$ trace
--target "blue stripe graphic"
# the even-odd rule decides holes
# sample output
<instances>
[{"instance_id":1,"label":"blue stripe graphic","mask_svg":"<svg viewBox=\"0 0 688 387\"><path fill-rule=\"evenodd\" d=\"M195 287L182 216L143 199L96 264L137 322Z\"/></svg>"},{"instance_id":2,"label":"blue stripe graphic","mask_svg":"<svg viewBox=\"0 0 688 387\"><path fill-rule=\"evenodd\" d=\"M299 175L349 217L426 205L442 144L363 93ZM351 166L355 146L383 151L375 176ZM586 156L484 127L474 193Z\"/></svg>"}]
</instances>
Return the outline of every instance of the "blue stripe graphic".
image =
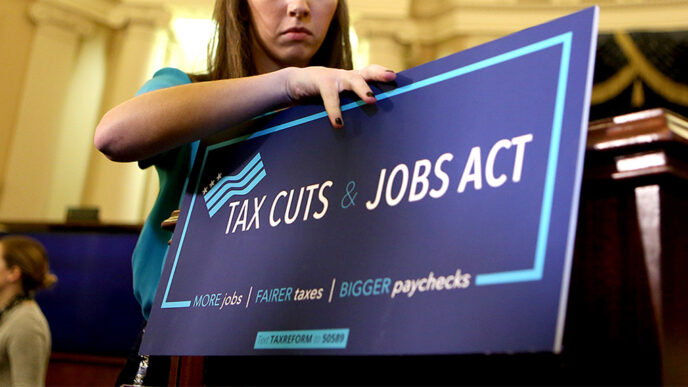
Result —
<instances>
[{"instance_id":1,"label":"blue stripe graphic","mask_svg":"<svg viewBox=\"0 0 688 387\"><path fill-rule=\"evenodd\" d=\"M222 205L228 201L231 197L236 196L244 195L249 193L266 175L265 170L261 170L259 174L250 182L248 186L243 189L239 190L231 190L224 196L221 199L213 208L209 210L210 217L214 216L217 211L222 208Z\"/></svg>"},{"instance_id":2,"label":"blue stripe graphic","mask_svg":"<svg viewBox=\"0 0 688 387\"><path fill-rule=\"evenodd\" d=\"M266 175L266 173L261 158L260 153L258 153L238 174L224 177L207 192L203 197L206 203L206 207L209 211L211 219L215 215L230 198L234 196L244 195L250 192ZM243 189L237 189L243 187Z\"/></svg>"},{"instance_id":3,"label":"blue stripe graphic","mask_svg":"<svg viewBox=\"0 0 688 387\"><path fill-rule=\"evenodd\" d=\"M212 193L217 195L210 195L211 197L207 196L210 192L204 196L204 200L206 201L206 205L208 209L215 206L219 201L222 205L226 200L224 200L225 193L228 191L232 192L232 188L240 188L245 186L250 182L258 175L259 171L264 170L262 162L259 162L241 181L235 182L226 182L222 187ZM214 188L219 186L216 184Z\"/></svg>"},{"instance_id":4,"label":"blue stripe graphic","mask_svg":"<svg viewBox=\"0 0 688 387\"><path fill-rule=\"evenodd\" d=\"M235 175L223 177L223 178L203 196L206 202L217 192L224 183L228 182L232 182L241 180L253 167L261 161L261 156L259 152L244 168L244 169Z\"/></svg>"}]
</instances>

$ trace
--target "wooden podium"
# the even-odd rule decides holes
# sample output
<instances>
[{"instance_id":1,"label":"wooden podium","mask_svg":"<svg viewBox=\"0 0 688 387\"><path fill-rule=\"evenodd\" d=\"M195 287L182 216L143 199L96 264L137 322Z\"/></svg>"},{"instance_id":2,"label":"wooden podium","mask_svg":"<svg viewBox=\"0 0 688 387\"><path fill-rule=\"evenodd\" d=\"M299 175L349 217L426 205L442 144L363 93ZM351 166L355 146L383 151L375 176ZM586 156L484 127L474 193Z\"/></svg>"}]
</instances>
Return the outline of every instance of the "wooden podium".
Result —
<instances>
[{"instance_id":1,"label":"wooden podium","mask_svg":"<svg viewBox=\"0 0 688 387\"><path fill-rule=\"evenodd\" d=\"M684 237L682 227L688 219L688 120L664 109L654 109L592 122L589 129L575 249L565 332L565 355L582 367L592 367L609 378L609 382L679 385L688 385L688 283L684 278L688 273L688 239Z\"/></svg>"},{"instance_id":2,"label":"wooden podium","mask_svg":"<svg viewBox=\"0 0 688 387\"><path fill-rule=\"evenodd\" d=\"M688 238L683 236L683 226L688 224L688 120L669 111L653 109L590 123L566 322L563 353L557 355L543 354L368 357L267 357L233 358L173 357L169 385L234 384L297 384L406 385L459 384L640 385L688 385ZM312 368L327 371L324 379L292 371L305 364ZM231 368L237 372L224 380L218 375ZM174 227L174 215L165 226ZM254 372L253 367L268 371Z\"/></svg>"}]
</instances>

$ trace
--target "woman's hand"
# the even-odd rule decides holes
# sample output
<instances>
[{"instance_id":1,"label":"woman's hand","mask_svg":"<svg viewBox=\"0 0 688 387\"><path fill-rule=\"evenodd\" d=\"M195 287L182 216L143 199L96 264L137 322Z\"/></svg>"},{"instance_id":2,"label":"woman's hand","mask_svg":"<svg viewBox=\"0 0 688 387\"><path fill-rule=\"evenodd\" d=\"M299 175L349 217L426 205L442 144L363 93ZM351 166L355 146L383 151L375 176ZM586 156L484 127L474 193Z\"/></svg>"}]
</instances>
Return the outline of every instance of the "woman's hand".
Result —
<instances>
[{"instance_id":1,"label":"woman's hand","mask_svg":"<svg viewBox=\"0 0 688 387\"><path fill-rule=\"evenodd\" d=\"M396 78L396 73L379 65L371 65L359 70L345 70L322 67L290 68L290 73L286 80L286 92L292 102L297 102L305 98L320 95L333 128L339 128L343 126L339 95L343 91L349 90L354 92L366 103L375 103L376 99L368 83L372 81L391 82Z\"/></svg>"}]
</instances>

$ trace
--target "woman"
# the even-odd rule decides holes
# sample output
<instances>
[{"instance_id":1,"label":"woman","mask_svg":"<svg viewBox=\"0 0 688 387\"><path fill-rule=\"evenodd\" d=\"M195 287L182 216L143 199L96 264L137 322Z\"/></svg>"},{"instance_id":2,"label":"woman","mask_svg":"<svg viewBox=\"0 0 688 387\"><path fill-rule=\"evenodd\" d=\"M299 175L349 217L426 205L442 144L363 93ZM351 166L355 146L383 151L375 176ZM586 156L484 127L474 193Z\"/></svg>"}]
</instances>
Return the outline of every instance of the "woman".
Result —
<instances>
[{"instance_id":1,"label":"woman","mask_svg":"<svg viewBox=\"0 0 688 387\"><path fill-rule=\"evenodd\" d=\"M17 236L4 236L0 240L0 386L17 386L21 385L32 386L44 385L51 347L51 337L48 323L39 306L33 299L33 295L37 290L51 286L56 282L56 277L50 273L46 251L38 241L27 237Z\"/></svg>"},{"instance_id":2,"label":"woman","mask_svg":"<svg viewBox=\"0 0 688 387\"><path fill-rule=\"evenodd\" d=\"M348 40L344 1L333 0L218 0L214 16L218 24L218 34L215 59L210 62L211 67L206 78L211 82L198 82L142 94L114 108L105 114L95 132L95 146L113 161L137 161L200 139L269 111L295 103L312 96L321 96L332 126L339 128L344 126L339 106L339 92L352 89L366 104L376 102L367 81L389 82L395 79L395 73L380 66L372 65L358 71L321 67L337 62L345 67L351 68L350 47L342 43ZM323 58L329 50L335 55L341 50L341 62ZM330 47L324 46L325 38L329 39Z\"/></svg>"},{"instance_id":3,"label":"woman","mask_svg":"<svg viewBox=\"0 0 688 387\"><path fill-rule=\"evenodd\" d=\"M377 65L371 65L359 71L352 70L347 8L343 0L217 0L214 12L217 31L207 74L189 76L176 69L162 69L134 97L106 113L96 129L94 142L97 148L113 161L138 161L142 168L155 164L160 180L160 194L144 226L132 259L135 295L147 320L159 280L170 234L159 226L179 205L184 181L190 170L199 140L223 131L224 136L232 137L232 127L264 113L292 105L310 97L321 96L331 124L335 128L342 128L344 124L340 110L339 93L346 90L354 91L366 104L377 101L367 82L374 81L388 82L395 79L396 73ZM147 365L149 359L144 357L141 364Z\"/></svg>"}]
</instances>

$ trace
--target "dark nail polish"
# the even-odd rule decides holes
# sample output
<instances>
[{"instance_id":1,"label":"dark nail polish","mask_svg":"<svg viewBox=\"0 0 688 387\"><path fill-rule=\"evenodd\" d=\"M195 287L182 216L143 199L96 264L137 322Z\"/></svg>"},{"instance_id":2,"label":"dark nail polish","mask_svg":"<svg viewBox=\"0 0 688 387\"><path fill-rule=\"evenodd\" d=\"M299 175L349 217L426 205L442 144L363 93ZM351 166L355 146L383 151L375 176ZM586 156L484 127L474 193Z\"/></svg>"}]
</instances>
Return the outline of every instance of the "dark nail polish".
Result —
<instances>
[{"instance_id":1,"label":"dark nail polish","mask_svg":"<svg viewBox=\"0 0 688 387\"><path fill-rule=\"evenodd\" d=\"M339 125L343 125L343 122L341 118L339 117L338 116L335 120L336 124Z\"/></svg>"},{"instance_id":2,"label":"dark nail polish","mask_svg":"<svg viewBox=\"0 0 688 387\"><path fill-rule=\"evenodd\" d=\"M365 94L369 97L374 97L374 93L370 91Z\"/></svg>"}]
</instances>

